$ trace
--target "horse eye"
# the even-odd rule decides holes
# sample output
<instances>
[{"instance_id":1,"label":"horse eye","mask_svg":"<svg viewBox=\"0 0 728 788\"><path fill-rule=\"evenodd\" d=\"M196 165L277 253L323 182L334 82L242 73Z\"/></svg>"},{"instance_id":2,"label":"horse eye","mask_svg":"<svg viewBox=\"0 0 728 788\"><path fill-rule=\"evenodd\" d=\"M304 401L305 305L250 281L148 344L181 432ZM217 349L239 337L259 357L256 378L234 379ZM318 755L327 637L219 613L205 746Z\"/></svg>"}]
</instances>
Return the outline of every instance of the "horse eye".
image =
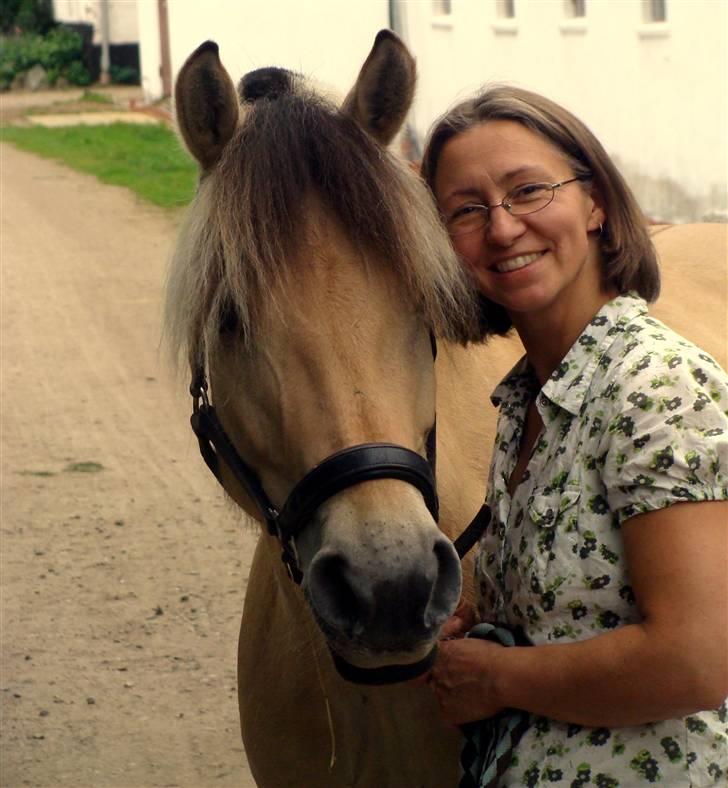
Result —
<instances>
[{"instance_id":1,"label":"horse eye","mask_svg":"<svg viewBox=\"0 0 728 788\"><path fill-rule=\"evenodd\" d=\"M432 427L426 431L424 438L424 442L426 450L427 458L429 461L433 462L436 455L436 444L437 440L436 433L436 426L434 422Z\"/></svg>"},{"instance_id":2,"label":"horse eye","mask_svg":"<svg viewBox=\"0 0 728 788\"><path fill-rule=\"evenodd\" d=\"M227 302L221 309L219 315L219 331L221 335L226 335L234 333L238 327L239 323L237 312L233 305Z\"/></svg>"}]
</instances>

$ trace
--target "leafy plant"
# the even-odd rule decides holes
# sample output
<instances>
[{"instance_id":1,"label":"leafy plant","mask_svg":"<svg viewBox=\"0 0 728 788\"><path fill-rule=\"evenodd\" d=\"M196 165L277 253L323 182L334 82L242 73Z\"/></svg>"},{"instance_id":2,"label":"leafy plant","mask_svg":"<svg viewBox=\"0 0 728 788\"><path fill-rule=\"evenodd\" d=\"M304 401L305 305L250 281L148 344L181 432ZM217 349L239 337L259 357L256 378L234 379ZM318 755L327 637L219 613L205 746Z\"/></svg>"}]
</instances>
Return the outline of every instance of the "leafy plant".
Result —
<instances>
[{"instance_id":1,"label":"leafy plant","mask_svg":"<svg viewBox=\"0 0 728 788\"><path fill-rule=\"evenodd\" d=\"M0 48L0 88L6 89L12 82L15 76L26 71L36 64L40 65L46 70L50 84L54 84L61 75L67 78L72 84L85 85L90 83L90 76L81 59L82 51L82 37L76 32L67 27L59 26L52 29L47 35L27 34L5 39Z\"/></svg>"},{"instance_id":2,"label":"leafy plant","mask_svg":"<svg viewBox=\"0 0 728 788\"><path fill-rule=\"evenodd\" d=\"M69 64L65 72L65 76L71 84L79 86L88 86L91 82L91 77L89 72L80 60L75 60Z\"/></svg>"},{"instance_id":3,"label":"leafy plant","mask_svg":"<svg viewBox=\"0 0 728 788\"><path fill-rule=\"evenodd\" d=\"M0 30L5 33L11 33L17 30L43 34L49 31L54 25L52 0L0 0Z\"/></svg>"},{"instance_id":4,"label":"leafy plant","mask_svg":"<svg viewBox=\"0 0 728 788\"><path fill-rule=\"evenodd\" d=\"M117 65L112 63L109 70L112 83L117 84L139 84L139 75L137 70L131 67Z\"/></svg>"}]
</instances>

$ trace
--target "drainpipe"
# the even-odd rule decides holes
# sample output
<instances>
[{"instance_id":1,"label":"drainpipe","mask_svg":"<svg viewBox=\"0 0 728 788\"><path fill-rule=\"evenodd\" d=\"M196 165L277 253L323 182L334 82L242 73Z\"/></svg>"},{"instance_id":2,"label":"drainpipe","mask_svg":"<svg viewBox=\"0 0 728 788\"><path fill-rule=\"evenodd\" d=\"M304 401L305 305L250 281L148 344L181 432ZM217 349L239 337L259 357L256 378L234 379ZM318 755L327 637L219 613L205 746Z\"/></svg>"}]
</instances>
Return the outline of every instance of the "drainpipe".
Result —
<instances>
[{"instance_id":1,"label":"drainpipe","mask_svg":"<svg viewBox=\"0 0 728 788\"><path fill-rule=\"evenodd\" d=\"M401 134L399 145L401 154L413 165L419 166L422 153L420 141L412 120L407 119ZM398 0L388 0L388 6L389 26L390 30L400 37L405 44L409 46L405 31L406 25L403 16L404 10Z\"/></svg>"},{"instance_id":2,"label":"drainpipe","mask_svg":"<svg viewBox=\"0 0 728 788\"><path fill-rule=\"evenodd\" d=\"M171 52L169 26L169 18L167 0L157 0L160 47L160 67L159 71L162 84L162 99L171 96L172 90L172 77Z\"/></svg>"},{"instance_id":3,"label":"drainpipe","mask_svg":"<svg viewBox=\"0 0 728 788\"><path fill-rule=\"evenodd\" d=\"M110 85L110 72L109 39L110 38L109 29L109 0L100 0L101 31L101 51L100 74L100 85Z\"/></svg>"},{"instance_id":4,"label":"drainpipe","mask_svg":"<svg viewBox=\"0 0 728 788\"><path fill-rule=\"evenodd\" d=\"M402 32L399 17L397 0L388 0L388 25L390 30L391 30L399 36L402 37Z\"/></svg>"}]
</instances>

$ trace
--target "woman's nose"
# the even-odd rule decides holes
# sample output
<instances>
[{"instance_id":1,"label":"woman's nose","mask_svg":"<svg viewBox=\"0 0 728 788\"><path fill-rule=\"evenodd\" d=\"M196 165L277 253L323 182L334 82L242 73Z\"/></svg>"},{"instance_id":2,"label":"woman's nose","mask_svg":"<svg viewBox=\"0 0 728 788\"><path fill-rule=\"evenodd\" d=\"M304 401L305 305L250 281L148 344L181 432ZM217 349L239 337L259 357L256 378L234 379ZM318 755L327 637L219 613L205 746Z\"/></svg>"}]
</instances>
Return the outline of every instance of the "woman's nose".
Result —
<instances>
[{"instance_id":1,"label":"woman's nose","mask_svg":"<svg viewBox=\"0 0 728 788\"><path fill-rule=\"evenodd\" d=\"M512 215L504 206L499 206L491 208L488 223L485 229L485 236L487 241L492 244L500 246L509 246L525 231L525 224L522 217Z\"/></svg>"}]
</instances>

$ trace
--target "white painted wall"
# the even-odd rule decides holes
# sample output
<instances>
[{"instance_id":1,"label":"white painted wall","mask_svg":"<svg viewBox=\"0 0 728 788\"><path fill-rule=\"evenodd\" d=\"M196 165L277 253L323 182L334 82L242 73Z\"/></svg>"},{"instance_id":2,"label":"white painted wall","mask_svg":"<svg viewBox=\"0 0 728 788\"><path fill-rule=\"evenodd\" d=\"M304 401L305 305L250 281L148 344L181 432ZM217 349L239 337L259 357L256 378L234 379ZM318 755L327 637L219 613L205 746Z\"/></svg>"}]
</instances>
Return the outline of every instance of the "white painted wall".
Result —
<instances>
[{"instance_id":1,"label":"white painted wall","mask_svg":"<svg viewBox=\"0 0 728 788\"><path fill-rule=\"evenodd\" d=\"M587 0L584 20L567 19L567 0L515 0L516 19L499 20L497 0L450 0L451 15L434 17L433 8L445 5L431 0L398 0L403 36L418 60L419 87L410 122L421 139L434 119L452 103L488 81L507 81L543 93L568 107L588 124L619 163L648 216L657 220L689 221L727 212L728 0L667 0L667 23L645 25L643 0ZM235 80L250 69L275 64L306 73L345 92L352 83L377 31L388 24L388 0L168 0L173 73L198 44L210 37L219 43L222 60ZM149 100L161 96L157 0L137 0L143 86Z\"/></svg>"},{"instance_id":2,"label":"white painted wall","mask_svg":"<svg viewBox=\"0 0 728 788\"><path fill-rule=\"evenodd\" d=\"M648 216L667 221L699 220L716 213L728 217L727 153L728 57L728 2L724 0L667 0L667 23L645 24L643 0L586 0L586 17L580 20L566 18L567 0L515 0L516 15L514 20L498 19L496 0L452 0L450 17L433 17L434 4L428 0L404 1L405 37L418 59L420 86L412 119L419 135L423 135L434 119L458 98L468 95L485 82L507 82L540 92L568 107L588 124L619 164Z\"/></svg>"},{"instance_id":3,"label":"white painted wall","mask_svg":"<svg viewBox=\"0 0 728 788\"><path fill-rule=\"evenodd\" d=\"M158 6L157 0L137 0L140 62L140 76L141 86L148 101L155 101L162 97L163 89L161 74L161 57Z\"/></svg>"},{"instance_id":4,"label":"white painted wall","mask_svg":"<svg viewBox=\"0 0 728 788\"><path fill-rule=\"evenodd\" d=\"M137 0L107 0L109 7L109 35L111 44L134 43L138 42L138 23ZM59 22L82 22L94 24L94 44L101 44L100 30L101 10L100 11L101 0L54 0L54 19Z\"/></svg>"},{"instance_id":5,"label":"white painted wall","mask_svg":"<svg viewBox=\"0 0 728 788\"><path fill-rule=\"evenodd\" d=\"M278 66L301 72L343 91L348 90L371 46L376 32L388 25L388 0L203 0L168 0L172 68L175 76L191 52L203 41L211 39L219 43L221 60L235 81L250 70L266 66ZM156 24L157 0L138 0L139 10L143 86L149 99L159 98L162 83L158 84L159 36Z\"/></svg>"}]
</instances>

